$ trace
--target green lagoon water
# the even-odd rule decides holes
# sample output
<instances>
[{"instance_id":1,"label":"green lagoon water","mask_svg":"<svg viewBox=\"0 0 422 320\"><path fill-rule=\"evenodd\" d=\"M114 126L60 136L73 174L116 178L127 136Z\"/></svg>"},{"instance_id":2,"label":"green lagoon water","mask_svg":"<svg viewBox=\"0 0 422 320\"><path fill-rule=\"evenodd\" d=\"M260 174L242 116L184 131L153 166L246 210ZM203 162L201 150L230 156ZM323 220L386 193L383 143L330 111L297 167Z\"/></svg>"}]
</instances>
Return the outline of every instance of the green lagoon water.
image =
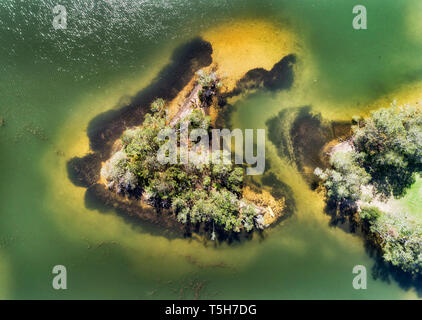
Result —
<instances>
[{"instance_id":1,"label":"green lagoon water","mask_svg":"<svg viewBox=\"0 0 422 320\"><path fill-rule=\"evenodd\" d=\"M200 298L237 299L418 299L416 289L395 280L387 281L370 276L375 261L368 253L361 238L329 224L331 219L324 213L324 201L311 190L295 167L285 159L278 157L274 146L269 145L267 155L272 164L271 172L291 188L296 205L292 216L260 237L241 243L215 245L192 239L171 239L159 230L153 233L143 226L129 224L111 210L107 213L85 208L84 189L73 185L67 177L66 163L70 158L88 153L86 131L89 121L100 113L123 105L137 92L147 85L168 62L174 49L217 24L247 19L260 20L285 27L297 34L298 52L297 76L292 90L277 93L261 92L242 98L235 103L236 111L231 114L232 125L243 128L265 128L265 122L283 109L308 105L328 119L348 119L355 114L365 114L370 103L393 91L417 84L422 80L422 7L417 0L359 1L368 8L368 31L352 30L354 1L266 0L212 1L165 0L149 1L112 0L106 1L60 1L68 10L68 29L55 31L52 27L54 1L29 1L0 0L0 117L5 120L0 132L0 298L33 299L37 298L174 299L181 295L180 289L195 283L204 283ZM53 265L66 265L68 274L68 291L56 291L51 287ZM352 269L356 265L365 265L368 270L368 290L354 290ZM420 192L412 192L412 210L421 210ZM317 76L309 82L305 71L312 68ZM181 297L194 298L194 291L186 288Z\"/></svg>"}]
</instances>

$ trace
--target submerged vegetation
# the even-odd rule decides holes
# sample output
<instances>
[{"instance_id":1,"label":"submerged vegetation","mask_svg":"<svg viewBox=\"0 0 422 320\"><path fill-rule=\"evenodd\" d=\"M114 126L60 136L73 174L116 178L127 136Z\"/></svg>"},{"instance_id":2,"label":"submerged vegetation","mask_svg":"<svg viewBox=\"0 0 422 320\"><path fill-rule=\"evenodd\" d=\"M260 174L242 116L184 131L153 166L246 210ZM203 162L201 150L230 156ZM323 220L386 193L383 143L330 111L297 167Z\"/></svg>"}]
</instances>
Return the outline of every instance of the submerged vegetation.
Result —
<instances>
[{"instance_id":1,"label":"submerged vegetation","mask_svg":"<svg viewBox=\"0 0 422 320\"><path fill-rule=\"evenodd\" d=\"M393 106L389 108L381 109L371 113L370 117L364 120L355 117L352 137L331 154L330 160L331 168L324 171L318 168L314 172L321 178L326 189L328 201L337 204L337 208L344 205L357 208L360 219L368 223L372 232L383 251L384 259L412 274L418 274L422 272L422 222L419 215L401 211L397 209L392 212L384 212L383 205L371 205L372 202L388 205L388 200L392 198L402 198L416 180L416 175L422 173L422 113L420 109L409 106Z\"/></svg>"}]
</instances>

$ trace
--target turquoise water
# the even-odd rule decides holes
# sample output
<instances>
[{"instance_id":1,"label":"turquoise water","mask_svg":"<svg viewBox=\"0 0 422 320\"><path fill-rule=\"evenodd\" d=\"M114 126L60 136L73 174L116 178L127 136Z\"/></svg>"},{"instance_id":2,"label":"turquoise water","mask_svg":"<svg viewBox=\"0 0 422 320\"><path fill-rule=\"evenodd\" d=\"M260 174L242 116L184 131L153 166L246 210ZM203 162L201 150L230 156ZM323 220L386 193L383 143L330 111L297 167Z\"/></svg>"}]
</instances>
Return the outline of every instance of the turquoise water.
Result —
<instances>
[{"instance_id":1,"label":"turquoise water","mask_svg":"<svg viewBox=\"0 0 422 320\"><path fill-rule=\"evenodd\" d=\"M192 239L170 239L160 232L151 234L145 226L129 224L111 210L105 213L86 208L83 188L74 186L67 177L66 164L70 158L89 152L86 131L89 121L100 113L124 105L130 97L146 86L168 62L174 49L217 25L244 20L264 21L278 28L287 28L296 35L298 60L295 83L291 90L275 93L259 92L236 101L231 120L235 126L247 128L265 128L265 122L283 109L308 105L328 119L347 119L354 114L365 114L372 103L386 95L419 84L422 79L422 34L416 22L422 20L422 9L417 1L360 1L368 10L368 31L352 30L352 3L348 1L166 1L60 1L68 10L68 30L52 30L54 1L16 1L0 0L0 117L5 120L0 132L1 207L0 216L0 298L22 299L47 298L115 298L119 299L194 298L191 283L205 283L200 298L279 299L322 299L413 299L418 297L415 288L394 280L389 282L370 276L375 260L369 254L360 237L329 225L330 219L324 212L324 201L311 190L295 167L277 154L274 146L269 145L267 154L273 173L291 189L296 205L292 216L260 238L240 243L215 245ZM54 291L51 285L53 265L64 264L68 271L68 291ZM354 290L352 268L359 264L368 266L368 290Z\"/></svg>"}]
</instances>

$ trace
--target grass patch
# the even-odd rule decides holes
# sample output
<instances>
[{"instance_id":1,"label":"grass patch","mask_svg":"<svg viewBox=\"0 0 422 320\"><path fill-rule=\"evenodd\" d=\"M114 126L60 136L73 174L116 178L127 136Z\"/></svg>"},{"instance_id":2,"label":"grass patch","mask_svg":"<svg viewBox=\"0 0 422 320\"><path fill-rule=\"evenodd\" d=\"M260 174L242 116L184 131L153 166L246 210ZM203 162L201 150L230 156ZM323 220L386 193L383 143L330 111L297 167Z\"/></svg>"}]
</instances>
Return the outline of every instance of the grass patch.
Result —
<instances>
[{"instance_id":1,"label":"grass patch","mask_svg":"<svg viewBox=\"0 0 422 320\"><path fill-rule=\"evenodd\" d=\"M403 198L399 200L399 204L403 207L404 211L409 214L422 223L422 177L418 176L415 183L411 187Z\"/></svg>"}]
</instances>

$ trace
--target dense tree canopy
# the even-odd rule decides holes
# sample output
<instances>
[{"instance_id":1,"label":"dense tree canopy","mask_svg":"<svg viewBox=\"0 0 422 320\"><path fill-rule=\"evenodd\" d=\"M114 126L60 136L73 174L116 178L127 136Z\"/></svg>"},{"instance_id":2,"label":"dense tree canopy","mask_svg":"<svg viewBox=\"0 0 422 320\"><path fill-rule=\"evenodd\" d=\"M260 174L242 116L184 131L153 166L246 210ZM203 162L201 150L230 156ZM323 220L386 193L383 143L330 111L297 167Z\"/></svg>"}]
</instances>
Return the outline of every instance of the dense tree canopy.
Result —
<instances>
[{"instance_id":1,"label":"dense tree canopy","mask_svg":"<svg viewBox=\"0 0 422 320\"><path fill-rule=\"evenodd\" d=\"M372 113L371 117L365 120L362 126L357 126L354 134L353 141L356 151L362 155L360 163L371 176L371 184L374 185L377 192L385 197L395 196L400 197L406 193L406 189L410 187L415 181L415 173L422 171L422 114L421 110L410 106L402 107L395 106L387 109L381 109Z\"/></svg>"},{"instance_id":2,"label":"dense tree canopy","mask_svg":"<svg viewBox=\"0 0 422 320\"><path fill-rule=\"evenodd\" d=\"M390 262L395 266L402 268L405 271L414 274L418 274L422 272L422 225L421 221L411 215L400 212L395 212L394 214L381 212L379 209L372 207L364 207L359 213L361 217L369 222L371 231L376 234L381 241L385 260Z\"/></svg>"},{"instance_id":3,"label":"dense tree canopy","mask_svg":"<svg viewBox=\"0 0 422 320\"><path fill-rule=\"evenodd\" d=\"M416 175L422 172L422 109L409 106L400 107L392 106L391 108L381 109L371 113L370 117L364 120L355 119L354 133L349 142L351 146L350 150L333 152L330 159L331 168L324 171L318 168L314 172L321 178L326 189L328 199L340 203L370 202L366 191L371 190L374 196L384 200L403 197L408 189L415 181ZM386 260L408 272L419 275L422 271L422 221L416 217L402 212L382 212L376 207L361 207L358 212L361 219L368 222L372 233L379 239Z\"/></svg>"},{"instance_id":4,"label":"dense tree canopy","mask_svg":"<svg viewBox=\"0 0 422 320\"><path fill-rule=\"evenodd\" d=\"M370 176L359 164L359 157L362 155L352 152L336 152L331 156L330 163L333 169L328 169L324 172L318 168L315 170L315 174L324 180L324 184L327 189L327 196L331 199L342 202L349 201L347 200L354 201L359 200L362 194L361 187L370 181Z\"/></svg>"},{"instance_id":5,"label":"dense tree canopy","mask_svg":"<svg viewBox=\"0 0 422 320\"><path fill-rule=\"evenodd\" d=\"M324 180L324 184L328 191L328 196L337 201L358 200L361 195L361 187L368 184L372 185L374 193L384 198L394 197L398 198L403 196L408 188L415 182L415 174L422 172L422 110L410 106L402 107L392 106L391 108L381 109L371 113L371 116L363 121L358 120L358 124L354 127L354 133L351 139L353 149L347 152L339 151L332 154L330 159L332 167L324 172L318 168L314 172Z\"/></svg>"},{"instance_id":6,"label":"dense tree canopy","mask_svg":"<svg viewBox=\"0 0 422 320\"><path fill-rule=\"evenodd\" d=\"M198 165L186 164L161 164L157 159L157 152L164 142L157 137L160 130L172 130L166 123L165 105L163 100L158 99L151 106L152 114L147 114L141 127L126 130L121 138L122 150L115 153L102 169L102 175L107 181L109 188L130 196L142 196L155 207L172 209L178 220L182 223L197 223L202 222L211 223L228 231L240 232L242 228L250 232L256 226L260 227L255 218L259 212L258 208L241 196L244 172L244 168L231 164L206 162ZM181 121L188 121L191 128L209 129L210 120L201 109L194 109L185 119L181 119L174 127L179 129Z\"/></svg>"},{"instance_id":7,"label":"dense tree canopy","mask_svg":"<svg viewBox=\"0 0 422 320\"><path fill-rule=\"evenodd\" d=\"M200 70L197 74L198 74L198 82L201 86L201 90L198 92L198 96L201 102L201 107L206 107L210 105L214 96L216 95L218 90L223 84L218 80L217 75L213 72L205 72L204 70Z\"/></svg>"}]
</instances>

